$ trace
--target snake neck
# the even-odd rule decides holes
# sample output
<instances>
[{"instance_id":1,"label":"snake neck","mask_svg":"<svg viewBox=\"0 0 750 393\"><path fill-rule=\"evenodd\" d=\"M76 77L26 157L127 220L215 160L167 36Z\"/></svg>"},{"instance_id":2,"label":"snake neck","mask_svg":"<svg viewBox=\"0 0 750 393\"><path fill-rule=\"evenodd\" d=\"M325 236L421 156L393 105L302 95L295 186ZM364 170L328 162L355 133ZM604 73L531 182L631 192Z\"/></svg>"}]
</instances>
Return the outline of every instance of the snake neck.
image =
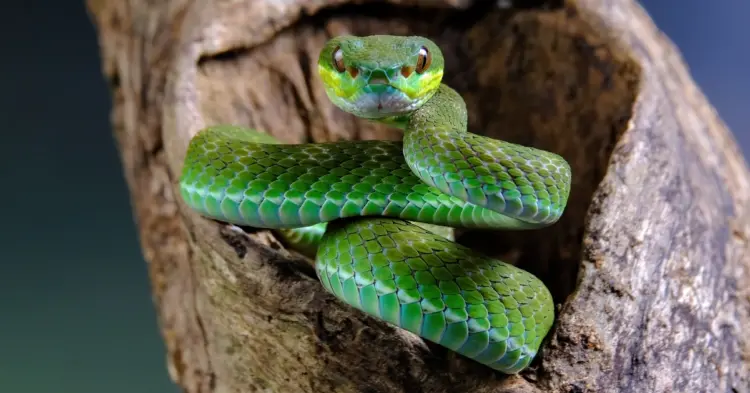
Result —
<instances>
[{"instance_id":1,"label":"snake neck","mask_svg":"<svg viewBox=\"0 0 750 393\"><path fill-rule=\"evenodd\" d=\"M538 228L554 223L560 216L567 200L570 181L570 168L563 158L552 153L467 132L467 107L459 94L447 86L442 85L433 97L412 114L406 127L403 140L403 155L411 171L425 184L435 187L442 192L474 205L494 211L508 217L509 222L498 225L520 229Z\"/></svg>"},{"instance_id":2,"label":"snake neck","mask_svg":"<svg viewBox=\"0 0 750 393\"><path fill-rule=\"evenodd\" d=\"M388 125L405 131L430 129L436 131L465 132L467 128L467 112L465 103L461 96L453 89L442 83L440 86L433 94L420 108L406 114L376 119L376 122Z\"/></svg>"},{"instance_id":3,"label":"snake neck","mask_svg":"<svg viewBox=\"0 0 750 393\"><path fill-rule=\"evenodd\" d=\"M408 119L404 127L407 133L414 131L423 131L428 130L432 132L453 132L464 133L467 129L468 116L465 102L461 96L454 90L445 84L441 84L432 97L418 109L414 111Z\"/></svg>"}]
</instances>

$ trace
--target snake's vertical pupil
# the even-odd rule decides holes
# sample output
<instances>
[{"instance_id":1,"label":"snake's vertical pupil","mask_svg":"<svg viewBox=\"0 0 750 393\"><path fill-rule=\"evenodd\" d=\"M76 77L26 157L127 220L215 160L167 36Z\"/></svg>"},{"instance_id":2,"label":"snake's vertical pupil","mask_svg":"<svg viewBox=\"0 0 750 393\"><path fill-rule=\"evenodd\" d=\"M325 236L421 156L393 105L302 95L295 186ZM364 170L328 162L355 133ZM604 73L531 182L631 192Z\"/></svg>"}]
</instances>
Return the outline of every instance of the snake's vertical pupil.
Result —
<instances>
[{"instance_id":1,"label":"snake's vertical pupil","mask_svg":"<svg viewBox=\"0 0 750 393\"><path fill-rule=\"evenodd\" d=\"M420 74L427 70L431 64L432 58L431 54L426 47L422 46L419 51L417 63L416 68L416 72Z\"/></svg>"},{"instance_id":2,"label":"snake's vertical pupil","mask_svg":"<svg viewBox=\"0 0 750 393\"><path fill-rule=\"evenodd\" d=\"M340 47L338 46L334 49L332 57L333 59L333 64L337 70L338 71L343 73L346 69L343 59L343 53Z\"/></svg>"}]
</instances>

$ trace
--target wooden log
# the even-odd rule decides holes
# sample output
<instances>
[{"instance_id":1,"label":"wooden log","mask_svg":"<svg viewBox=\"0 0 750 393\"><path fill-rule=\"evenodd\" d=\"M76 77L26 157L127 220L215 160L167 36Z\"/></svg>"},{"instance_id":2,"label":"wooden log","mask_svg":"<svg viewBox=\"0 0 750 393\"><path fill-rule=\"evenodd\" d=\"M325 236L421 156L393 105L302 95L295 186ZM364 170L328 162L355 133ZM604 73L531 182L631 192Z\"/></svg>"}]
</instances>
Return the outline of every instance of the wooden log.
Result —
<instances>
[{"instance_id":1,"label":"wooden log","mask_svg":"<svg viewBox=\"0 0 750 393\"><path fill-rule=\"evenodd\" d=\"M185 0L145 1L88 0L88 6L98 29L103 65L114 99L112 120L150 274L171 377L187 392L750 392L750 260L748 254L750 231L750 172L729 131L696 86L675 48L654 26L647 14L633 0L605 0L498 2L459 0L366 2L359 4L344 0L288 1ZM319 50L328 37L341 34L418 34L434 39L446 54L446 83L458 90L468 103L471 131L556 152L570 161L575 176L570 202L562 221L549 228L531 232L460 233L459 242L532 271L547 284L559 306L556 323L532 367L518 375L505 376L348 307L324 291L306 259L284 248L269 231L245 231L197 216L180 201L176 187L187 142L201 127L222 122L255 127L289 142L317 142L350 139L398 139L399 132L346 115L328 102L314 68Z\"/></svg>"}]
</instances>

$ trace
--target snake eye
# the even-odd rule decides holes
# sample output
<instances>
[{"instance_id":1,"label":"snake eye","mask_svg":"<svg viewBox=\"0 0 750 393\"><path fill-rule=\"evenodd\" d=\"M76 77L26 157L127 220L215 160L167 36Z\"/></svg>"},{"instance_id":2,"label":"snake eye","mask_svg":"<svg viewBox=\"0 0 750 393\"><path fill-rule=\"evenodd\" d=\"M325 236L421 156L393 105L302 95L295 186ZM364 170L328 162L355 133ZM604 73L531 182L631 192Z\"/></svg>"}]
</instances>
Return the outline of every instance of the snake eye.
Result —
<instances>
[{"instance_id":1,"label":"snake eye","mask_svg":"<svg viewBox=\"0 0 750 393\"><path fill-rule=\"evenodd\" d=\"M342 72L344 72L346 69L343 59L343 53L340 47L338 45L334 50L332 56L333 64L337 71Z\"/></svg>"},{"instance_id":2,"label":"snake eye","mask_svg":"<svg viewBox=\"0 0 750 393\"><path fill-rule=\"evenodd\" d=\"M427 70L431 64L432 58L431 54L425 46L422 46L419 50L418 54L418 58L416 66L416 72L420 74Z\"/></svg>"}]
</instances>

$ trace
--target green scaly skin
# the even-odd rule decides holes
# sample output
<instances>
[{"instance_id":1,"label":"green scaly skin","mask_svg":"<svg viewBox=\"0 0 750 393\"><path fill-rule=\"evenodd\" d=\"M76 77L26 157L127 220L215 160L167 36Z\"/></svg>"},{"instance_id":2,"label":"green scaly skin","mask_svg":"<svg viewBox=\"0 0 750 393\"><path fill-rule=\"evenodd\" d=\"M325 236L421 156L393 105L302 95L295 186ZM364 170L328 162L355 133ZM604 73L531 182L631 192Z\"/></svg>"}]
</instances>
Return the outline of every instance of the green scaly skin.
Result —
<instances>
[{"instance_id":1,"label":"green scaly skin","mask_svg":"<svg viewBox=\"0 0 750 393\"><path fill-rule=\"evenodd\" d=\"M356 141L314 144L284 144L264 133L235 126L215 126L202 130L190 141L180 185L182 197L190 207L205 216L234 224L275 229L290 245L315 258L316 271L324 287L345 303L505 373L517 373L529 365L554 320L554 306L550 293L540 280L527 272L453 242L452 227L495 229L535 229L556 223L566 206L572 177L566 160L552 153L468 133L465 103L455 91L441 83L444 59L437 45L422 37L373 36L367 37L344 36L331 39L320 53L319 73L331 101L346 112L401 128L404 132L403 142L379 141ZM427 60L425 49L431 54L431 61L423 70L416 66Z\"/></svg>"}]
</instances>

